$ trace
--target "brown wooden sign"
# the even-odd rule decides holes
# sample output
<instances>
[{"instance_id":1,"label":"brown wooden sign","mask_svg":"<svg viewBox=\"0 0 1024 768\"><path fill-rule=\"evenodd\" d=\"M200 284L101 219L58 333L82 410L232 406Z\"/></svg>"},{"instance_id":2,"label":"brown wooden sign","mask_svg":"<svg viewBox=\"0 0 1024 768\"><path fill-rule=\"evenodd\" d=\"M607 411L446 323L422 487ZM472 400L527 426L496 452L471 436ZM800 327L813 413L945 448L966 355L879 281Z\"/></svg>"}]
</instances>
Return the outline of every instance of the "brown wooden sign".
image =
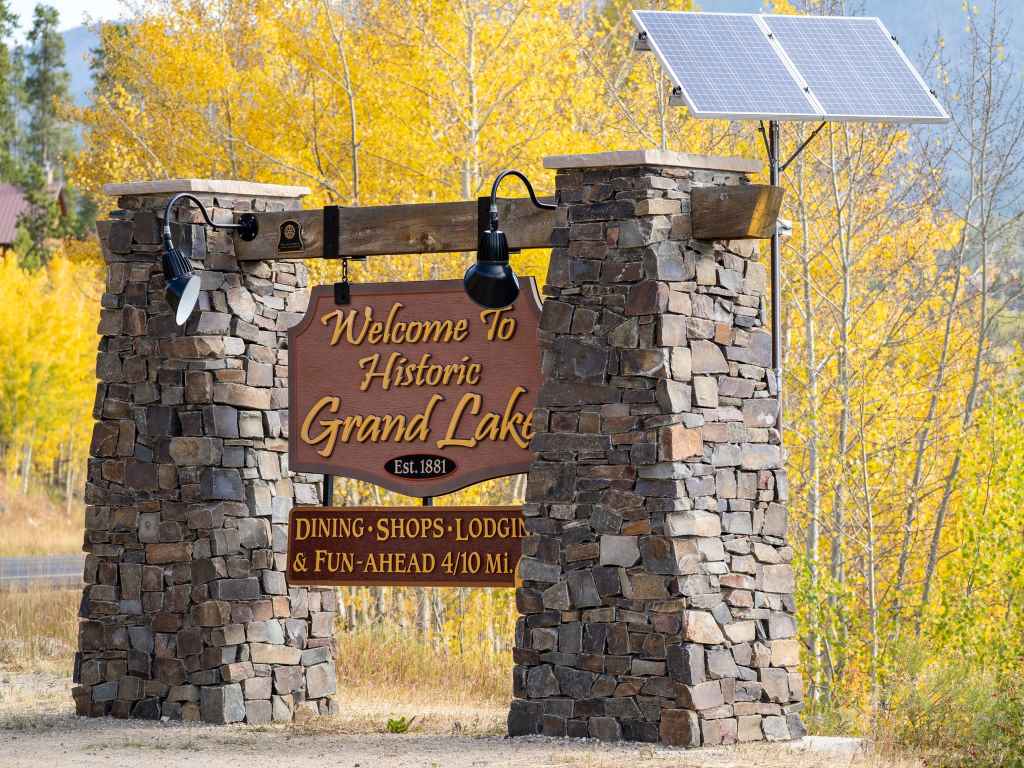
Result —
<instances>
[{"instance_id":1,"label":"brown wooden sign","mask_svg":"<svg viewBox=\"0 0 1024 768\"><path fill-rule=\"evenodd\" d=\"M398 586L513 586L525 529L521 507L430 507L358 508L295 507L290 514L287 580L293 586L389 585Z\"/></svg>"},{"instance_id":2,"label":"brown wooden sign","mask_svg":"<svg viewBox=\"0 0 1024 768\"><path fill-rule=\"evenodd\" d=\"M485 479L526 472L532 457L528 447L533 433L532 419L541 377L538 338L540 303L533 278L524 278L520 297L512 307L498 310L482 309L466 297L461 280L351 285L351 304L335 306L332 286L314 288L305 318L289 331L289 462L292 471L334 474L369 481L404 494L423 497L449 493Z\"/></svg>"}]
</instances>

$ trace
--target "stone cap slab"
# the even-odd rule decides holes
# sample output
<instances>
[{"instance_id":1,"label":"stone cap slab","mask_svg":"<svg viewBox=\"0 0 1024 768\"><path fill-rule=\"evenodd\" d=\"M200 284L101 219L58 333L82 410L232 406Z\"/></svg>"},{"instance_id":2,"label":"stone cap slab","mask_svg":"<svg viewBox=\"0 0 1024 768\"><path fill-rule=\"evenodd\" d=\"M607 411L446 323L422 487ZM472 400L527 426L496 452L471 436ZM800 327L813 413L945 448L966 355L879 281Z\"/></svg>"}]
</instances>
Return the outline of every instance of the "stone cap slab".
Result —
<instances>
[{"instance_id":1,"label":"stone cap slab","mask_svg":"<svg viewBox=\"0 0 1024 768\"><path fill-rule=\"evenodd\" d=\"M677 152L659 149L642 149L581 154L554 155L544 158L544 167L550 169L593 168L636 166L656 166L749 173L759 172L763 168L764 162L750 158L715 156Z\"/></svg>"},{"instance_id":2,"label":"stone cap slab","mask_svg":"<svg viewBox=\"0 0 1024 768\"><path fill-rule=\"evenodd\" d=\"M166 195L182 192L231 195L249 197L297 198L310 194L310 189L306 187L261 183L236 180L204 179L161 179L155 180L108 184L104 185L103 190L105 194L112 196Z\"/></svg>"}]
</instances>

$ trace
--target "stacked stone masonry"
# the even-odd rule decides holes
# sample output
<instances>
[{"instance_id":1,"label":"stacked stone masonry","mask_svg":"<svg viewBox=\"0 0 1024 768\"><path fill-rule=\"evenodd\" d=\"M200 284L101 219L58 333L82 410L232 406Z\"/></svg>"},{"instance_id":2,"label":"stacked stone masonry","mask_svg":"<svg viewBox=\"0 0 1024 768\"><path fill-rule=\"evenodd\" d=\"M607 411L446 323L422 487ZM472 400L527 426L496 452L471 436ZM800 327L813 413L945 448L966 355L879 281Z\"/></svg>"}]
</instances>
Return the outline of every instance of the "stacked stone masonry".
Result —
<instances>
[{"instance_id":1,"label":"stacked stone masonry","mask_svg":"<svg viewBox=\"0 0 1024 768\"><path fill-rule=\"evenodd\" d=\"M703 242L690 238L689 191L692 186L747 183L742 171L717 171L713 162L700 169L672 165L562 168L557 175L557 200L567 209L568 227L556 231L541 323L545 381L535 416L535 461L528 478L522 586L518 588L513 701L508 724L510 734L625 739L688 746L800 738L802 692L795 624L793 550L786 542L786 484L764 296L768 278L753 241Z\"/></svg>"},{"instance_id":2,"label":"stacked stone masonry","mask_svg":"<svg viewBox=\"0 0 1024 768\"><path fill-rule=\"evenodd\" d=\"M184 328L178 328L164 299L159 237L168 184L121 190L118 209L97 225L107 268L97 363L98 387L86 493L85 572L73 695L80 715L261 723L290 720L301 711L322 715L334 710L335 676L333 628L337 607L335 590L289 589L285 579L286 523L292 503L319 504L319 477L290 474L287 456L287 328L302 317L308 299L305 268L298 262L237 262L229 232L185 224L176 234L191 245L192 261L203 283L199 307ZM199 194L216 221L230 221L234 211L297 208L298 195L283 187L279 196L265 186L214 181ZM197 211L182 203L177 220L201 221ZM178 189L197 189L194 181Z\"/></svg>"}]
</instances>

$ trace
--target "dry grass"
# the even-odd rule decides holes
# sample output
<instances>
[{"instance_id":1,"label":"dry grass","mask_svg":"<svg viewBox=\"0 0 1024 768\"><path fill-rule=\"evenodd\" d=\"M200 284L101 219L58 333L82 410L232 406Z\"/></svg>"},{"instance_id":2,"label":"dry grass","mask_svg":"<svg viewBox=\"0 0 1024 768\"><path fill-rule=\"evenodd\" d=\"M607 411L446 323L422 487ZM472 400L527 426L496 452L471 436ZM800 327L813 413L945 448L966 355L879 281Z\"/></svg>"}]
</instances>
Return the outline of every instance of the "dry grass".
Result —
<instances>
[{"instance_id":1,"label":"dry grass","mask_svg":"<svg viewBox=\"0 0 1024 768\"><path fill-rule=\"evenodd\" d=\"M43 492L33 491L23 496L17 487L0 475L0 528L3 532L0 542L0 557L79 553L82 548L84 524L84 511L80 501L74 504L69 515L63 505Z\"/></svg>"},{"instance_id":2,"label":"dry grass","mask_svg":"<svg viewBox=\"0 0 1024 768\"><path fill-rule=\"evenodd\" d=\"M637 745L630 751L630 764L645 768L923 768L923 764L916 759L884 756L872 752L852 754L817 752L781 744L756 743L717 748L707 748L693 752L667 749L659 746ZM553 751L550 765L571 768L621 768L624 764L624 749L620 748L605 752L598 750L577 750Z\"/></svg>"},{"instance_id":3,"label":"dry grass","mask_svg":"<svg viewBox=\"0 0 1024 768\"><path fill-rule=\"evenodd\" d=\"M70 671L74 651L77 644L77 614L81 592L77 590L19 590L0 593L0 667L7 671Z\"/></svg>"},{"instance_id":4,"label":"dry grass","mask_svg":"<svg viewBox=\"0 0 1024 768\"><path fill-rule=\"evenodd\" d=\"M511 652L495 654L476 649L461 654L453 650L444 650L410 630L386 625L337 634L339 689L355 700L378 701L382 694L390 701L428 702L447 707L472 703L473 707L506 706L511 697Z\"/></svg>"},{"instance_id":5,"label":"dry grass","mask_svg":"<svg viewBox=\"0 0 1024 768\"><path fill-rule=\"evenodd\" d=\"M687 752L648 745L521 739L510 742L503 739L510 689L510 658L479 650L462 654L442 650L408 630L388 626L338 634L339 716L306 718L293 724L220 729L179 726L171 729L144 724L83 720L72 717L69 672L75 637L78 590L0 593L0 747L6 734L18 734L21 747L39 751L60 762L67 744L79 755L77 765L89 765L99 752L116 761L156 768L184 765L198 756L206 765L233 766L241 753L256 761L288 754L287 765L307 765L329 754L344 764L381 765L391 768L415 764L451 768L547 766L551 768L617 768L628 765L655 768L920 768L921 762L894 754L826 754L793 750L785 745L751 745ZM386 734L389 718L417 718L407 734ZM55 734L60 736L60 755L51 751Z\"/></svg>"},{"instance_id":6,"label":"dry grass","mask_svg":"<svg viewBox=\"0 0 1024 768\"><path fill-rule=\"evenodd\" d=\"M256 744L262 732L267 731L313 742L349 737L384 738L388 744L408 744L414 752L427 740L465 737L488 740L504 735L511 680L511 654L482 651L483 644L473 644L466 654L443 649L412 631L389 624L338 634L339 717L309 718L287 726L252 727L198 739L207 747L225 740ZM76 635L79 590L0 592L0 731L42 732L74 730L69 678ZM630 764L652 768L731 768L756 765L760 768L919 768L923 763L904 754L887 739L881 737L879 751L854 756L790 751L781 745L748 745L691 753L640 745L590 745L545 742L540 763L511 762L507 765L536 764L574 768L614 768ZM416 718L407 735L386 734L388 719L401 717ZM180 744L171 742L141 745L156 750L179 749ZM467 742L461 739L449 747L456 755ZM469 760L465 766L493 764ZM431 758L444 756L435 753L433 745L428 751ZM496 755L479 745L487 756Z\"/></svg>"}]
</instances>

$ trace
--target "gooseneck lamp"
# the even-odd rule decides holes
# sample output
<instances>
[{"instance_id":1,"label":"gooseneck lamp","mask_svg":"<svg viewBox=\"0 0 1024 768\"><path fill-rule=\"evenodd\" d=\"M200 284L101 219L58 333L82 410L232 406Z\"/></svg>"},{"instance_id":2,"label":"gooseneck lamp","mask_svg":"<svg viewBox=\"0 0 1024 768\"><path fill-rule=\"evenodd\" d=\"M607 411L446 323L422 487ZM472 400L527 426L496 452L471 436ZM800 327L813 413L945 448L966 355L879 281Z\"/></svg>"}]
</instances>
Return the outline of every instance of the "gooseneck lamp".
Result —
<instances>
[{"instance_id":1,"label":"gooseneck lamp","mask_svg":"<svg viewBox=\"0 0 1024 768\"><path fill-rule=\"evenodd\" d=\"M215 229L238 230L243 240L253 240L257 233L257 218L251 213L243 214L237 224L216 224L211 220L205 207L199 199L190 193L178 193L171 197L165 208L162 235L163 250L162 267L166 282L165 299L174 311L176 324L182 326L188 320L198 301L201 282L199 276L193 272L190 261L174 244L170 227L172 210L179 201L187 199L195 203L207 225Z\"/></svg>"},{"instance_id":2,"label":"gooseneck lamp","mask_svg":"<svg viewBox=\"0 0 1024 768\"><path fill-rule=\"evenodd\" d=\"M534 205L543 209L557 209L555 204L541 202L537 197L528 178L519 171L510 169L500 173L494 180L491 191L488 215L490 228L480 234L476 263L468 268L464 276L464 289L469 298L479 305L491 309L499 309L511 305L516 299L520 291L518 278L509 263L509 246L505 233L500 230L496 199L499 186L507 176L515 176L523 182Z\"/></svg>"}]
</instances>

